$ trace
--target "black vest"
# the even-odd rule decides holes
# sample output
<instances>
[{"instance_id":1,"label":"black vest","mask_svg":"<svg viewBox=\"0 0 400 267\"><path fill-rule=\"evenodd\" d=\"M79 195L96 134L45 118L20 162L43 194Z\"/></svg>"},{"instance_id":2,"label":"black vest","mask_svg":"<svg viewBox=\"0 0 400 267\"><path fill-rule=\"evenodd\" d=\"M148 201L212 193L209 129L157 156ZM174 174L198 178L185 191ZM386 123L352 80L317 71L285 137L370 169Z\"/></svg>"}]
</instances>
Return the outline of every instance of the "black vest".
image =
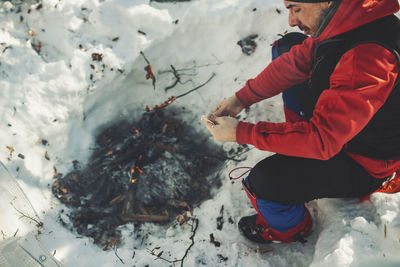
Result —
<instances>
[{"instance_id":1,"label":"black vest","mask_svg":"<svg viewBox=\"0 0 400 267\"><path fill-rule=\"evenodd\" d=\"M386 48L397 56L400 66L400 21L395 15L391 15L372 22L356 29L345 33L322 42L316 47L313 62L310 88L312 97L307 106L310 108L306 111L306 117L310 118L320 95L322 91L329 88L330 76L343 54L360 44L367 43L376 43ZM346 151L376 159L400 159L400 78L397 78L396 83L387 100L362 131L346 144L344 148Z\"/></svg>"}]
</instances>

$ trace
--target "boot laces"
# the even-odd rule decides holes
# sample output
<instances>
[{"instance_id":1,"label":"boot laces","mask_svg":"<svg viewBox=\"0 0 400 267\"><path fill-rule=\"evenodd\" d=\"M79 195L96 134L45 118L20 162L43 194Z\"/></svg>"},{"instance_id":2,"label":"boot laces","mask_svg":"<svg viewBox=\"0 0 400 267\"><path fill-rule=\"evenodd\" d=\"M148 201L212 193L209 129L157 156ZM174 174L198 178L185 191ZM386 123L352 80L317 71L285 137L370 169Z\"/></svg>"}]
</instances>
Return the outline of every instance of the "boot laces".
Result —
<instances>
[{"instance_id":1,"label":"boot laces","mask_svg":"<svg viewBox=\"0 0 400 267\"><path fill-rule=\"evenodd\" d=\"M386 191L389 190L393 189L393 187L399 182L400 175L397 175L398 171L396 172L395 172L391 178L384 182L384 183L381 188Z\"/></svg>"}]
</instances>

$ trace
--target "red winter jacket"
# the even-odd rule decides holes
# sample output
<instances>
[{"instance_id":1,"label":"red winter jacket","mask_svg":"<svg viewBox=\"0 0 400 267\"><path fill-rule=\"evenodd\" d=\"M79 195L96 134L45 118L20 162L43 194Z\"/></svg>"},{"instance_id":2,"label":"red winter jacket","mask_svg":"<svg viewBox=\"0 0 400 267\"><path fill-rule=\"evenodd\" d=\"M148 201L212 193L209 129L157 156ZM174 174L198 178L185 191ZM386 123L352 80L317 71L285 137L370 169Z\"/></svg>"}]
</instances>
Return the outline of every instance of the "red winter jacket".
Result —
<instances>
[{"instance_id":1,"label":"red winter jacket","mask_svg":"<svg viewBox=\"0 0 400 267\"><path fill-rule=\"evenodd\" d=\"M330 78L330 88L323 91L315 107L312 118L308 121L279 123L261 122L254 124L240 121L236 129L236 138L238 143L250 144L260 149L286 155L325 160L329 159L342 150L343 146L363 129L383 104L391 91L398 75L399 68L396 56L390 51L375 43L359 45L345 53L340 60ZM308 38L300 45L294 46L289 52L282 55L270 63L256 78L248 80L245 86L235 94L242 104L247 106L278 94L285 90L310 78L314 48L320 42L345 32L352 30L377 19L395 13L399 10L398 0L343 0L332 19L323 32L316 38ZM373 176L379 178L390 176L400 168L400 160L377 160L349 153L352 158L360 164Z\"/></svg>"}]
</instances>

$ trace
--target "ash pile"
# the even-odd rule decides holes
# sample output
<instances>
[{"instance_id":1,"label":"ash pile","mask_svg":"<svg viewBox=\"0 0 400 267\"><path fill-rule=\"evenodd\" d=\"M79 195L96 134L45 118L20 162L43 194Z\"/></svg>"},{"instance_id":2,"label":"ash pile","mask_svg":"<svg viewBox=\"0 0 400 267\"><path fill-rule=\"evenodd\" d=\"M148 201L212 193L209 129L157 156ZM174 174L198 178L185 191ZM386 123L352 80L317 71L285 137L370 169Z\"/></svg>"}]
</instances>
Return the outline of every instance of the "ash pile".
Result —
<instances>
[{"instance_id":1,"label":"ash pile","mask_svg":"<svg viewBox=\"0 0 400 267\"><path fill-rule=\"evenodd\" d=\"M69 216L76 230L80 234L94 238L95 243L101 241L105 238L119 238L118 226L127 222L169 222L175 219L176 215L188 210L192 207L204 200L210 198L210 187L215 188L219 183L218 172L227 158L225 152L214 144L210 144L207 136L196 132L189 126L163 111L144 114L139 122L130 123L126 121L121 121L102 131L96 141L96 148L87 166L82 169L76 161L73 170L65 176L57 179L53 185L53 193L60 201L73 208Z\"/></svg>"}]
</instances>

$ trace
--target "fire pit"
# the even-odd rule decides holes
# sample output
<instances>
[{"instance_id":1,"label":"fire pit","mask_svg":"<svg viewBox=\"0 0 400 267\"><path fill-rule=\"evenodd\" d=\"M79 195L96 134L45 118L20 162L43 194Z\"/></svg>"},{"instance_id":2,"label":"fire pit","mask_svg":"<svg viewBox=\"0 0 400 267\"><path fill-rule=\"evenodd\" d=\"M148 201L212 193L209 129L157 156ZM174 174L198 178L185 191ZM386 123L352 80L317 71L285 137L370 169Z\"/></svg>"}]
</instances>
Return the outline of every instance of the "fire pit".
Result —
<instances>
[{"instance_id":1,"label":"fire pit","mask_svg":"<svg viewBox=\"0 0 400 267\"><path fill-rule=\"evenodd\" d=\"M210 197L210 187L219 186L218 171L227 157L224 151L214 144L210 144L207 137L194 131L191 127L174 117L174 112L159 111L144 114L140 121L131 123L125 121L121 121L103 130L97 137L97 146L88 164L85 168L80 167L78 162L74 161L74 170L64 177L57 179L53 185L53 192L60 201L73 208L69 216L78 233L84 235L93 237L97 243L105 238L118 238L119 234L116 227L127 222L170 222L179 214L186 210L190 211L193 206Z\"/></svg>"}]
</instances>

